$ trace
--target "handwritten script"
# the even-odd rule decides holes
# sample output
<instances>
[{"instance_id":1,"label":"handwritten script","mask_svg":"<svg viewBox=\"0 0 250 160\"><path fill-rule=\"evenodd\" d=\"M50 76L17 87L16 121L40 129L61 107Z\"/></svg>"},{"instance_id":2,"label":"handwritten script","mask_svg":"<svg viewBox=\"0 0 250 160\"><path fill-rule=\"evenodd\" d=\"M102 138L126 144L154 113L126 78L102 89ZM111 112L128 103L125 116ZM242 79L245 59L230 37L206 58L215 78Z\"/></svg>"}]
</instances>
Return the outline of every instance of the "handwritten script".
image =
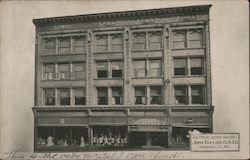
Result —
<instances>
[{"instance_id":1,"label":"handwritten script","mask_svg":"<svg viewBox=\"0 0 250 160\"><path fill-rule=\"evenodd\" d=\"M167 151L169 152L163 151L120 151L118 152L112 151L108 152L77 152L57 153L31 153L17 152L5 153L1 155L1 159L12 160L10 159L29 160L39 160L43 159L48 160L66 159L73 160L98 160L96 159L118 160L133 159L131 160L152 159L156 159L154 160L161 159L176 159L183 158L183 153L179 151Z\"/></svg>"}]
</instances>

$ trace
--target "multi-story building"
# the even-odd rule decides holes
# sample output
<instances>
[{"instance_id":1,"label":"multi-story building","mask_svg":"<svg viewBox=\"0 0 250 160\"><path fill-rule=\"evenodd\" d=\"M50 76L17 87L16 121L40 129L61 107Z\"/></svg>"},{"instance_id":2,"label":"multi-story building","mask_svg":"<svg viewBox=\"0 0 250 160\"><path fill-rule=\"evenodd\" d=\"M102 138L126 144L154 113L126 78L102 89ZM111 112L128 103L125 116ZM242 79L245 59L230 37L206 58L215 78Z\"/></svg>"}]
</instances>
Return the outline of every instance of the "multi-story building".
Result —
<instances>
[{"instance_id":1,"label":"multi-story building","mask_svg":"<svg viewBox=\"0 0 250 160\"><path fill-rule=\"evenodd\" d=\"M33 108L34 116L34 151L63 149L76 150L110 148L149 148L188 147L188 130L196 129L202 132L212 132L212 122L213 108L212 103L209 30L209 5L196 6L119 12L37 19L33 21L36 26L35 87L35 103Z\"/></svg>"}]
</instances>

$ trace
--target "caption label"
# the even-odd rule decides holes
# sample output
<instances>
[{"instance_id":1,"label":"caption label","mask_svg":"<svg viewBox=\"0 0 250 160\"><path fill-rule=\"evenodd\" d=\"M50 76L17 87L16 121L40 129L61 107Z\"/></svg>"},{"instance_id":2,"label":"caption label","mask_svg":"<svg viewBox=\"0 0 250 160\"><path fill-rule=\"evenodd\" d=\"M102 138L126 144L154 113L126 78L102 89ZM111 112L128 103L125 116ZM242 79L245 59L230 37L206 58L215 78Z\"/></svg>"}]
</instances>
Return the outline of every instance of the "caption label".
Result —
<instances>
[{"instance_id":1,"label":"caption label","mask_svg":"<svg viewBox=\"0 0 250 160\"><path fill-rule=\"evenodd\" d=\"M191 134L190 145L191 151L239 151L239 134L237 133L229 133L227 134Z\"/></svg>"}]
</instances>

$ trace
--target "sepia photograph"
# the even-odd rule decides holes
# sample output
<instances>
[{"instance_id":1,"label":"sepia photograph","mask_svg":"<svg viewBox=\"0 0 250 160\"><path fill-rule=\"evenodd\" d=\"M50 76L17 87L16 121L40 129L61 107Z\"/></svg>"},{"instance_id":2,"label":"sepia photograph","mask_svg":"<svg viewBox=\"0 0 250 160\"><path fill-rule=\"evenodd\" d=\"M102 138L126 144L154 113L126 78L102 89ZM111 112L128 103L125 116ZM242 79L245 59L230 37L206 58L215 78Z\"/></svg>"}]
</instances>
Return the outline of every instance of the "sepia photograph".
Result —
<instances>
[{"instance_id":1,"label":"sepia photograph","mask_svg":"<svg viewBox=\"0 0 250 160\"><path fill-rule=\"evenodd\" d=\"M249 2L244 0L175 0L140 0L136 1L128 0L90 0L65 0L13 1L1 0L0 5L0 140L0 159L54 160L59 159L75 159L79 160L98 159L124 160L161 159L249 159L249 154L249 17Z\"/></svg>"}]
</instances>

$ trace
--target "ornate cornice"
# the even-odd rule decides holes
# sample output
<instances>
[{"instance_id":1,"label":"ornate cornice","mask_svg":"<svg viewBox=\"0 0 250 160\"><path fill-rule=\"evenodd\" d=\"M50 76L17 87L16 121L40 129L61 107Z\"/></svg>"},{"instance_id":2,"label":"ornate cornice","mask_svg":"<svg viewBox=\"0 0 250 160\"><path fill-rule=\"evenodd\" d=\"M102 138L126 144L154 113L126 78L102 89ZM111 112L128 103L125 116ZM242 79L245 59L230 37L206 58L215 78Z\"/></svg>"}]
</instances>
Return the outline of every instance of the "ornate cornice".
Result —
<instances>
[{"instance_id":1,"label":"ornate cornice","mask_svg":"<svg viewBox=\"0 0 250 160\"><path fill-rule=\"evenodd\" d=\"M117 12L113 12L94 14L78 15L74 16L54 17L48 18L34 19L33 22L36 26L42 26L59 24L80 23L88 22L103 21L109 21L119 19L131 19L144 18L157 17L155 16L164 17L178 15L185 15L190 14L188 15L197 14L208 14L210 6L212 5L200 5L196 6L189 6L183 7L165 8L155 9L145 10L127 11Z\"/></svg>"}]
</instances>

